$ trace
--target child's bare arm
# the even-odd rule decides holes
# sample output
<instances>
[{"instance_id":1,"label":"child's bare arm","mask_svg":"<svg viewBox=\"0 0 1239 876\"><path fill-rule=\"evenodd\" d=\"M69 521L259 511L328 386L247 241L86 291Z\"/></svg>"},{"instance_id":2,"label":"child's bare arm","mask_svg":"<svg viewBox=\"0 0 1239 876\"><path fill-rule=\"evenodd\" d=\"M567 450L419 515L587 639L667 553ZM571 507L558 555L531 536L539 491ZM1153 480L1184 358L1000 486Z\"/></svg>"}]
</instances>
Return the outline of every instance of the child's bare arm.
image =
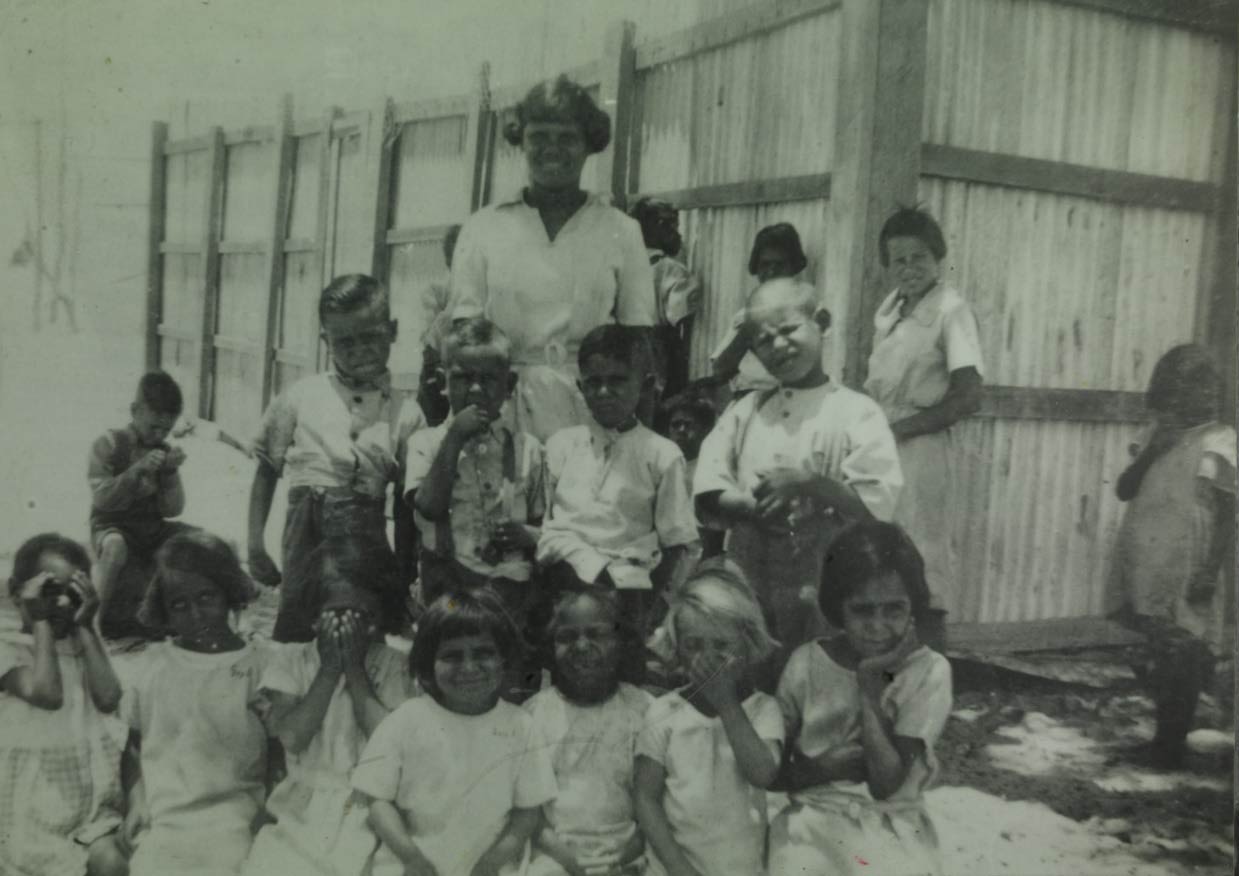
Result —
<instances>
[{"instance_id":1,"label":"child's bare arm","mask_svg":"<svg viewBox=\"0 0 1239 876\"><path fill-rule=\"evenodd\" d=\"M160 471L158 478L158 491L157 498L160 515L166 518L178 517L184 510L186 502L184 486L178 470L170 470L165 469Z\"/></svg>"},{"instance_id":2,"label":"child's bare arm","mask_svg":"<svg viewBox=\"0 0 1239 876\"><path fill-rule=\"evenodd\" d=\"M46 572L35 575L22 584L18 597L31 623L34 646L34 665L16 667L7 672L0 680L4 690L38 708L57 711L63 703L63 689L53 630L49 619L54 608L51 600L43 597L42 592L45 585L53 580L53 576Z\"/></svg>"},{"instance_id":3,"label":"child's bare arm","mask_svg":"<svg viewBox=\"0 0 1239 876\"><path fill-rule=\"evenodd\" d=\"M497 839L472 869L471 876L497 876L504 866L519 860L525 847L541 823L542 817L540 808L517 808L512 810L505 828Z\"/></svg>"},{"instance_id":4,"label":"child's bare arm","mask_svg":"<svg viewBox=\"0 0 1239 876\"><path fill-rule=\"evenodd\" d=\"M687 555L687 546L683 545L662 548L662 556L658 565L651 573L651 579L656 590L660 590L666 587L671 582L676 580L676 571L685 560Z\"/></svg>"},{"instance_id":5,"label":"child's bare arm","mask_svg":"<svg viewBox=\"0 0 1239 876\"><path fill-rule=\"evenodd\" d=\"M892 722L884 713L881 706L881 697L891 672L919 644L913 628L911 626L898 646L885 654L860 661L857 670L857 679L861 694L862 718L862 737L868 786L871 794L877 800L887 799L902 786L917 756L923 753L923 743L919 740L896 736Z\"/></svg>"},{"instance_id":6,"label":"child's bare arm","mask_svg":"<svg viewBox=\"0 0 1239 876\"><path fill-rule=\"evenodd\" d=\"M355 720L365 735L369 737L385 717L390 713L390 709L379 700L365 668L366 647L354 622L342 631L339 647L343 664L346 689L349 695Z\"/></svg>"},{"instance_id":7,"label":"child's bare arm","mask_svg":"<svg viewBox=\"0 0 1239 876\"><path fill-rule=\"evenodd\" d=\"M263 460L259 459L252 484L247 519L249 569L251 576L265 585L274 586L280 582L280 574L265 548L265 531L279 475L275 468Z\"/></svg>"},{"instance_id":8,"label":"child's bare arm","mask_svg":"<svg viewBox=\"0 0 1239 876\"><path fill-rule=\"evenodd\" d=\"M1204 600L1212 597L1218 586L1218 575L1224 575L1226 581L1233 581L1235 566L1235 494L1219 489L1211 482L1202 482L1201 487L1209 493L1214 505L1214 518L1210 538L1208 555L1197 579L1190 583L1188 598Z\"/></svg>"},{"instance_id":9,"label":"child's bare arm","mask_svg":"<svg viewBox=\"0 0 1239 876\"><path fill-rule=\"evenodd\" d=\"M569 876L583 876L585 872L577 860L575 855L544 820L543 824L535 836L535 844L542 852L551 858L563 868Z\"/></svg>"},{"instance_id":10,"label":"child's bare arm","mask_svg":"<svg viewBox=\"0 0 1239 876\"><path fill-rule=\"evenodd\" d=\"M975 413L980 409L982 393L982 379L975 367L965 367L950 372L947 392L937 404L921 409L917 413L891 424L891 430L897 440L905 440L918 435L936 433Z\"/></svg>"},{"instance_id":11,"label":"child's bare arm","mask_svg":"<svg viewBox=\"0 0 1239 876\"><path fill-rule=\"evenodd\" d=\"M78 640L82 647L87 686L93 703L102 713L109 714L115 712L120 703L122 693L121 688L105 649L90 620L79 624L76 633Z\"/></svg>"},{"instance_id":12,"label":"child's bare arm","mask_svg":"<svg viewBox=\"0 0 1239 876\"><path fill-rule=\"evenodd\" d=\"M856 742L835 747L813 757L807 757L798 753L794 747L783 769L780 784L780 790L795 791L836 782L865 782L868 777L863 746Z\"/></svg>"},{"instance_id":13,"label":"child's bare arm","mask_svg":"<svg viewBox=\"0 0 1239 876\"><path fill-rule=\"evenodd\" d=\"M713 357L712 370L713 377L721 381L728 381L738 373L740 364L744 357L750 350L752 333L747 321L737 328L731 341Z\"/></svg>"},{"instance_id":14,"label":"child's bare arm","mask_svg":"<svg viewBox=\"0 0 1239 876\"><path fill-rule=\"evenodd\" d=\"M639 755L636 760L634 782L634 794L636 818L647 843L658 857L670 876L701 876L690 863L675 839L665 813L662 800L665 792L666 772L662 765L650 758Z\"/></svg>"},{"instance_id":15,"label":"child's bare arm","mask_svg":"<svg viewBox=\"0 0 1239 876\"><path fill-rule=\"evenodd\" d=\"M404 865L406 876L438 876L436 869L420 850L409 833L402 815L391 801L372 799L369 803L368 823L382 842L386 844Z\"/></svg>"},{"instance_id":16,"label":"child's bare arm","mask_svg":"<svg viewBox=\"0 0 1239 876\"><path fill-rule=\"evenodd\" d=\"M753 495L737 488L703 493L696 496L695 503L698 516L703 519L718 520L728 524L752 521L757 518L757 502Z\"/></svg>"},{"instance_id":17,"label":"child's bare arm","mask_svg":"<svg viewBox=\"0 0 1239 876\"><path fill-rule=\"evenodd\" d=\"M719 665L704 659L695 660L689 668L690 681L714 708L721 720L741 773L750 784L763 789L770 787L777 776L781 757L781 744L761 739L743 707L739 690L741 676L744 670L743 664L736 658L730 658Z\"/></svg>"}]
</instances>

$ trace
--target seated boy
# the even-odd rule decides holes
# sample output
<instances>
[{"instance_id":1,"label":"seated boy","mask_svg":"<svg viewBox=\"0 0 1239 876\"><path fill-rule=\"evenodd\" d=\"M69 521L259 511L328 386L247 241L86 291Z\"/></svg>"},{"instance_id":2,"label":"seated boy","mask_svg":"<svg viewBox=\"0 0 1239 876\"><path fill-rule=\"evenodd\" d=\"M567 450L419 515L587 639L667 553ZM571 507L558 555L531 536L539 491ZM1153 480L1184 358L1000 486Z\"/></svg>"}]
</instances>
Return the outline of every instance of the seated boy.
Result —
<instances>
[{"instance_id":1,"label":"seated boy","mask_svg":"<svg viewBox=\"0 0 1239 876\"><path fill-rule=\"evenodd\" d=\"M90 521L92 542L97 558L93 572L94 584L99 595L101 628L108 637L140 634L143 630L134 618L143 593L135 592L130 599L115 600L118 577L131 560L149 564L163 542L186 526L167 520L180 515L185 507L185 491L178 471L185 458L184 451L165 442L182 411L183 401L179 386L171 376L162 372L150 372L140 379L128 427L109 430L92 444L88 467L88 478L92 493Z\"/></svg>"},{"instance_id":2,"label":"seated boy","mask_svg":"<svg viewBox=\"0 0 1239 876\"><path fill-rule=\"evenodd\" d=\"M274 587L282 578L264 547L264 533L277 480L287 472L289 479L288 507L283 536L283 582L273 638L280 642L312 640L319 607L307 588L312 583L314 550L328 537L348 536L390 549L387 539L385 504L387 485L399 482L408 437L425 423L420 407L391 389L387 364L397 332L385 286L369 276L354 274L336 278L321 293L319 307L321 329L333 364L331 371L305 377L280 394L268 407L253 448L258 461L251 493L248 517L248 555L251 576Z\"/></svg>"},{"instance_id":3,"label":"seated boy","mask_svg":"<svg viewBox=\"0 0 1239 876\"><path fill-rule=\"evenodd\" d=\"M500 419L501 410L516 381L510 366L510 344L503 332L486 319L474 318L459 322L443 340L441 351L451 415L441 426L421 430L409 440L404 497L411 502L421 539L420 580L422 600L427 606L443 594L490 587L502 600L522 632L535 594L532 567L542 514L542 447L532 436L514 431Z\"/></svg>"},{"instance_id":4,"label":"seated boy","mask_svg":"<svg viewBox=\"0 0 1239 876\"><path fill-rule=\"evenodd\" d=\"M697 541L696 521L686 484L684 456L674 443L639 424L636 413L644 384L652 379L646 353L648 347L639 329L609 323L588 332L579 349L580 387L594 422L560 430L546 444L546 490L548 511L537 550L537 561L547 568L548 582L554 591L595 583L616 589L626 621L644 635L651 618L655 595L667 586L690 545ZM624 670L629 680L640 681L644 667L639 653L624 655Z\"/></svg>"},{"instance_id":5,"label":"seated boy","mask_svg":"<svg viewBox=\"0 0 1239 876\"><path fill-rule=\"evenodd\" d=\"M831 316L819 303L813 286L790 279L775 279L759 285L748 302L747 317L753 352L780 385L751 393L729 407L703 442L693 485L701 519L729 528L728 550L751 581L771 623L773 635L782 642L784 655L823 630L813 591L818 580L827 545L846 521L870 518L889 520L903 480L894 439L883 413L872 399L832 382L823 369L820 350Z\"/></svg>"}]
</instances>

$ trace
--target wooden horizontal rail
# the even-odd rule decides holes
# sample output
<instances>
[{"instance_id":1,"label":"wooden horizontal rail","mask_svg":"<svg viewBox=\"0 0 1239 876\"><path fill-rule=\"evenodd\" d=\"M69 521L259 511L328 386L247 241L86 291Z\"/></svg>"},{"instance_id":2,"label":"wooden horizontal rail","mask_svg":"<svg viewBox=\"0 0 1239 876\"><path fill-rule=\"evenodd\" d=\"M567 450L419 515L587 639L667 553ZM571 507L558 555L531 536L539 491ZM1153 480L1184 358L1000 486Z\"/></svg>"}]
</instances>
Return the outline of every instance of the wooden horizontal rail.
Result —
<instances>
[{"instance_id":1,"label":"wooden horizontal rail","mask_svg":"<svg viewBox=\"0 0 1239 876\"><path fill-rule=\"evenodd\" d=\"M266 143L274 140L274 127L270 125L254 125L230 131L226 131L224 135L225 145L229 146L250 143Z\"/></svg>"},{"instance_id":2,"label":"wooden horizontal rail","mask_svg":"<svg viewBox=\"0 0 1239 876\"><path fill-rule=\"evenodd\" d=\"M1236 36L1236 24L1239 7L1233 0L1140 0L1136 3L1131 0L1054 0L1054 5L1075 6L1135 19L1224 35L1233 41Z\"/></svg>"},{"instance_id":3,"label":"wooden horizontal rail","mask_svg":"<svg viewBox=\"0 0 1239 876\"><path fill-rule=\"evenodd\" d=\"M983 389L981 409L976 416L987 418L1117 423L1139 423L1148 420L1143 393L1108 390L1086 390L999 386L987 386Z\"/></svg>"},{"instance_id":4,"label":"wooden horizontal rail","mask_svg":"<svg viewBox=\"0 0 1239 876\"><path fill-rule=\"evenodd\" d=\"M167 323L160 323L157 328L157 332L160 337L190 343L196 343L200 340L198 332L192 329L186 329L178 326L174 326Z\"/></svg>"},{"instance_id":5,"label":"wooden horizontal rail","mask_svg":"<svg viewBox=\"0 0 1239 876\"><path fill-rule=\"evenodd\" d=\"M440 240L445 237L452 225L438 225L436 226L424 226L415 228L395 229L387 231L385 238L387 245L396 245Z\"/></svg>"},{"instance_id":6,"label":"wooden horizontal rail","mask_svg":"<svg viewBox=\"0 0 1239 876\"><path fill-rule=\"evenodd\" d=\"M218 252L221 254L263 254L266 250L266 244L262 241L221 240L218 246Z\"/></svg>"},{"instance_id":7,"label":"wooden horizontal rail","mask_svg":"<svg viewBox=\"0 0 1239 876\"><path fill-rule=\"evenodd\" d=\"M668 201L680 209L695 209L717 207L753 205L830 198L831 176L827 173L732 183L718 184L677 190L627 195L627 203L633 203L641 197L648 195Z\"/></svg>"},{"instance_id":8,"label":"wooden horizontal rail","mask_svg":"<svg viewBox=\"0 0 1239 876\"><path fill-rule=\"evenodd\" d=\"M672 33L635 43L635 66L637 70L643 70L714 50L789 25L805 18L831 11L843 5L841 0L775 0L775 2L761 2Z\"/></svg>"},{"instance_id":9,"label":"wooden horizontal rail","mask_svg":"<svg viewBox=\"0 0 1239 876\"><path fill-rule=\"evenodd\" d=\"M202 247L200 243L195 243L171 241L164 241L159 244L159 250L161 254L176 255L200 255L202 252Z\"/></svg>"},{"instance_id":10,"label":"wooden horizontal rail","mask_svg":"<svg viewBox=\"0 0 1239 876\"><path fill-rule=\"evenodd\" d=\"M359 110L344 113L336 117L331 123L331 130L335 135L350 134L358 131L367 123L369 114L366 110Z\"/></svg>"},{"instance_id":11,"label":"wooden horizontal rail","mask_svg":"<svg viewBox=\"0 0 1239 876\"><path fill-rule=\"evenodd\" d=\"M1131 205L1212 213L1218 209L1222 195L1221 187L1211 183L1165 177L926 143L922 148L922 175L1067 195Z\"/></svg>"},{"instance_id":12,"label":"wooden horizontal rail","mask_svg":"<svg viewBox=\"0 0 1239 876\"><path fill-rule=\"evenodd\" d=\"M319 242L312 238L289 238L285 240L283 249L285 253L308 252L313 252L319 250Z\"/></svg>"},{"instance_id":13,"label":"wooden horizontal rail","mask_svg":"<svg viewBox=\"0 0 1239 876\"><path fill-rule=\"evenodd\" d=\"M324 121L321 117L316 119L306 119L294 121L290 128L290 135L295 138L303 138L322 134L325 129Z\"/></svg>"},{"instance_id":14,"label":"wooden horizontal rail","mask_svg":"<svg viewBox=\"0 0 1239 876\"><path fill-rule=\"evenodd\" d=\"M983 623L952 623L948 625L949 651L953 654L1005 654L1068 650L1090 650L1100 648L1129 647L1145 641L1143 636L1106 617L1096 616L1086 616L1027 621L1011 621Z\"/></svg>"},{"instance_id":15,"label":"wooden horizontal rail","mask_svg":"<svg viewBox=\"0 0 1239 876\"><path fill-rule=\"evenodd\" d=\"M300 367L314 367L314 358L305 354L283 349L278 349L274 351L274 357L277 362Z\"/></svg>"},{"instance_id":16,"label":"wooden horizontal rail","mask_svg":"<svg viewBox=\"0 0 1239 876\"><path fill-rule=\"evenodd\" d=\"M164 146L164 155L182 154L209 149L214 140L214 136L210 134L196 136L169 141Z\"/></svg>"},{"instance_id":17,"label":"wooden horizontal rail","mask_svg":"<svg viewBox=\"0 0 1239 876\"><path fill-rule=\"evenodd\" d=\"M398 391L406 391L410 392L415 391L419 388L419 375L415 372L392 372L390 384L392 388Z\"/></svg>"},{"instance_id":18,"label":"wooden horizontal rail","mask_svg":"<svg viewBox=\"0 0 1239 876\"><path fill-rule=\"evenodd\" d=\"M459 95L443 98L421 100L394 104L393 119L396 124L405 124L413 122L467 114L476 99L475 95Z\"/></svg>"},{"instance_id":19,"label":"wooden horizontal rail","mask_svg":"<svg viewBox=\"0 0 1239 876\"><path fill-rule=\"evenodd\" d=\"M249 355L260 356L263 352L263 347L261 343L249 339L220 334L215 334L213 341L216 348Z\"/></svg>"}]
</instances>

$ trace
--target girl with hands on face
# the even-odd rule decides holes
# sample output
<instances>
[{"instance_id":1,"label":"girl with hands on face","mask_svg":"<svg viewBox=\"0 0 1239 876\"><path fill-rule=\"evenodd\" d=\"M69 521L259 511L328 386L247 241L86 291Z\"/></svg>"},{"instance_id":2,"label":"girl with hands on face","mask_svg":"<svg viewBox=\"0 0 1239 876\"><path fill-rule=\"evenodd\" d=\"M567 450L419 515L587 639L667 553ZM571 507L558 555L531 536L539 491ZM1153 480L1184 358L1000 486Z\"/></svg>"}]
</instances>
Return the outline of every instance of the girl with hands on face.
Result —
<instances>
[{"instance_id":1,"label":"girl with hands on face","mask_svg":"<svg viewBox=\"0 0 1239 876\"><path fill-rule=\"evenodd\" d=\"M866 522L847 528L833 541L826 554L819 593L821 612L843 633L809 642L794 651L779 683L778 696L789 731L790 751L780 782L790 793L790 802L770 827L770 871L773 876L810 873L884 872L904 876L941 873L936 836L922 802L922 792L937 771L933 748L951 710L951 675L948 660L919 642L915 622L928 608L929 598L921 555L900 528L890 523Z\"/></svg>"}]
</instances>

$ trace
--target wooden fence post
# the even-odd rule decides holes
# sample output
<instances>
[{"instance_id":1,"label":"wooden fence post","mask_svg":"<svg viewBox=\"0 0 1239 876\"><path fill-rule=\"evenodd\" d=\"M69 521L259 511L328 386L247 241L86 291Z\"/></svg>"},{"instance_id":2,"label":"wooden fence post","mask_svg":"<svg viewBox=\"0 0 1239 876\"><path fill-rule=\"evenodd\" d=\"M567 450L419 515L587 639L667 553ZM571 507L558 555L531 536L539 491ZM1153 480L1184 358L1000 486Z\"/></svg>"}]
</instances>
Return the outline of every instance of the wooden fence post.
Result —
<instances>
[{"instance_id":1,"label":"wooden fence post","mask_svg":"<svg viewBox=\"0 0 1239 876\"><path fill-rule=\"evenodd\" d=\"M212 416L214 375L216 360L215 335L218 325L220 262L219 246L223 219L223 198L227 155L223 129L217 126L211 130L207 156L208 175L201 251L202 255L201 286L203 293L203 314L201 330L199 389L199 417L209 420Z\"/></svg>"},{"instance_id":2,"label":"wooden fence post","mask_svg":"<svg viewBox=\"0 0 1239 876\"><path fill-rule=\"evenodd\" d=\"M265 319L261 377L262 383L261 399L263 408L269 403L273 388L280 313L284 286L286 261L285 248L289 228L296 144L292 135L292 96L286 94L281 101L274 136L275 162L275 194L271 236L268 243L268 304Z\"/></svg>"},{"instance_id":3,"label":"wooden fence post","mask_svg":"<svg viewBox=\"0 0 1239 876\"><path fill-rule=\"evenodd\" d=\"M162 320L163 306L163 262L161 246L164 241L166 222L166 169L167 163L164 149L168 139L168 127L166 123L156 122L152 125L148 238L147 285L145 339L145 363L147 372L158 369L161 363L159 326Z\"/></svg>"},{"instance_id":4,"label":"wooden fence post","mask_svg":"<svg viewBox=\"0 0 1239 876\"><path fill-rule=\"evenodd\" d=\"M472 213L485 204L488 172L492 159L493 137L493 117L490 111L489 64L484 62L481 67L476 95L468 112L465 139L465 166L470 174L468 211Z\"/></svg>"},{"instance_id":5,"label":"wooden fence post","mask_svg":"<svg viewBox=\"0 0 1239 876\"><path fill-rule=\"evenodd\" d=\"M844 381L856 387L863 382L873 335L873 316L886 291L878 251L878 236L883 222L898 204L916 204L921 168L921 140L928 44L928 0L843 0L845 58L841 101L851 102L841 120L837 153L841 157L838 188L832 175L831 221L847 223L843 264L831 271L837 288L850 290L846 326L847 350Z\"/></svg>"},{"instance_id":6,"label":"wooden fence post","mask_svg":"<svg viewBox=\"0 0 1239 876\"><path fill-rule=\"evenodd\" d=\"M606 34L600 70L600 106L611 115L612 133L610 149L597 156L597 190L611 193L614 205L624 210L627 191L627 175L635 79L635 25L629 21L616 21L609 26Z\"/></svg>"},{"instance_id":7,"label":"wooden fence post","mask_svg":"<svg viewBox=\"0 0 1239 876\"><path fill-rule=\"evenodd\" d=\"M400 128L395 124L393 102L386 98L370 120L370 136L375 139L370 148L371 160L375 163L372 184L375 190L373 218L373 230L371 275L386 283L388 273L389 249L386 238L389 227L393 194L392 189L393 154L400 135Z\"/></svg>"}]
</instances>

